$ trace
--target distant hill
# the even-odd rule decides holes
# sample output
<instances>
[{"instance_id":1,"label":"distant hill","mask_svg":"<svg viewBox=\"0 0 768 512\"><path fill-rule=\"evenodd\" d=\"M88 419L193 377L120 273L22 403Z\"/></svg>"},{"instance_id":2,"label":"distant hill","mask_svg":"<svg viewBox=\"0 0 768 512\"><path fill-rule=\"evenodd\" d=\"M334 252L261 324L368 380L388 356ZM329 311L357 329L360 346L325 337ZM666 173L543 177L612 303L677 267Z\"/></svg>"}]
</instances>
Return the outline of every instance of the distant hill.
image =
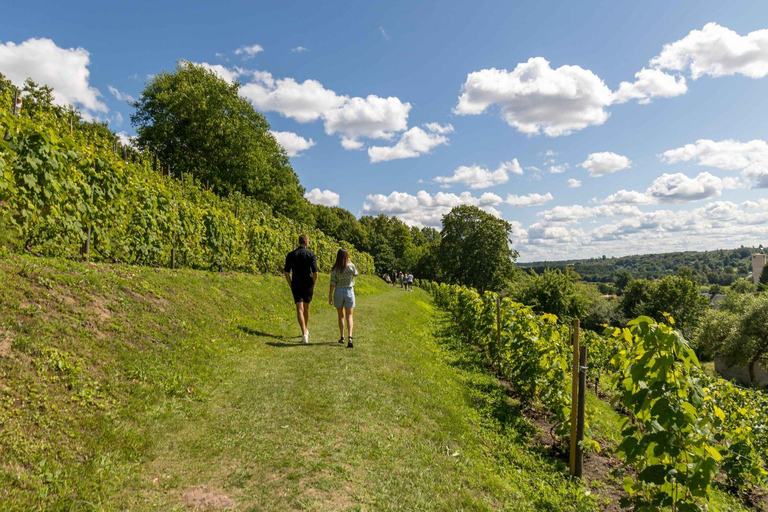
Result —
<instances>
[{"instance_id":1,"label":"distant hill","mask_svg":"<svg viewBox=\"0 0 768 512\"><path fill-rule=\"evenodd\" d=\"M682 267L691 267L701 283L729 285L739 278L746 278L751 272L750 254L766 251L763 247L742 247L735 249L725 249L710 251L693 251L638 255L619 257L607 257L576 260L546 261L517 264L522 268L530 268L539 273L543 272L546 268L555 269L573 268L585 281L596 282L613 282L615 274L620 271L629 271L634 278L656 279L674 274Z\"/></svg>"}]
</instances>

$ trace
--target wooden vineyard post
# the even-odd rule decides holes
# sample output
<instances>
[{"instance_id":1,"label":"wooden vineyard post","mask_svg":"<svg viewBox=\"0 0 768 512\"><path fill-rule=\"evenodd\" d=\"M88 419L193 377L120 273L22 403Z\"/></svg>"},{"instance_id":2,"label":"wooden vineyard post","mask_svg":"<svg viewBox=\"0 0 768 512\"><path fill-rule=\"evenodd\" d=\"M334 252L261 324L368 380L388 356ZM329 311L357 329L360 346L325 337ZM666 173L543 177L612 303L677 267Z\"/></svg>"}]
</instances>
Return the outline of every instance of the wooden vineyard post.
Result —
<instances>
[{"instance_id":1,"label":"wooden vineyard post","mask_svg":"<svg viewBox=\"0 0 768 512\"><path fill-rule=\"evenodd\" d=\"M581 479L583 471L583 450L581 445L584 437L585 423L586 375L587 353L588 349L585 345L580 348L579 375L578 412L577 418L576 449L575 471L574 476Z\"/></svg>"},{"instance_id":2,"label":"wooden vineyard post","mask_svg":"<svg viewBox=\"0 0 768 512\"><path fill-rule=\"evenodd\" d=\"M501 347L501 305L502 299L498 294L496 297L496 322L497 340L496 346L493 352L492 357L493 363L497 363L497 355L500 351Z\"/></svg>"},{"instance_id":3,"label":"wooden vineyard post","mask_svg":"<svg viewBox=\"0 0 768 512\"><path fill-rule=\"evenodd\" d=\"M579 318L573 320L572 333L572 346L573 350L572 365L572 391L570 441L570 473L575 476L578 445L577 434L577 417L579 390L579 363L580 353L579 330Z\"/></svg>"},{"instance_id":4,"label":"wooden vineyard post","mask_svg":"<svg viewBox=\"0 0 768 512\"><path fill-rule=\"evenodd\" d=\"M87 230L87 235L83 250L83 256L86 262L89 262L91 239L92 230L90 221ZM91 195L90 193L91 206L93 203L93 187L91 187Z\"/></svg>"}]
</instances>

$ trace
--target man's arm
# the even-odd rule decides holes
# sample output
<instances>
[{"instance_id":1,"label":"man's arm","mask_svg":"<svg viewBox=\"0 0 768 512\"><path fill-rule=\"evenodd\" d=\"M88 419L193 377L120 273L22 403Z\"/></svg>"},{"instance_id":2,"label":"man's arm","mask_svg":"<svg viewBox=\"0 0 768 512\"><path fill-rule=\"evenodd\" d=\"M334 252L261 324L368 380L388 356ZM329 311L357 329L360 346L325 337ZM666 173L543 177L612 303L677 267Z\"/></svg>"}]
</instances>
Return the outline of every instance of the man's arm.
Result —
<instances>
[{"instance_id":1,"label":"man's arm","mask_svg":"<svg viewBox=\"0 0 768 512\"><path fill-rule=\"evenodd\" d=\"M286 259L284 267L284 274L285 278L289 285L289 287L292 286L291 273L290 274L291 266L291 253L289 253L286 257Z\"/></svg>"},{"instance_id":2,"label":"man's arm","mask_svg":"<svg viewBox=\"0 0 768 512\"><path fill-rule=\"evenodd\" d=\"M318 269L316 255L312 254L312 266L311 270L313 271L313 287L316 283L318 276Z\"/></svg>"}]
</instances>

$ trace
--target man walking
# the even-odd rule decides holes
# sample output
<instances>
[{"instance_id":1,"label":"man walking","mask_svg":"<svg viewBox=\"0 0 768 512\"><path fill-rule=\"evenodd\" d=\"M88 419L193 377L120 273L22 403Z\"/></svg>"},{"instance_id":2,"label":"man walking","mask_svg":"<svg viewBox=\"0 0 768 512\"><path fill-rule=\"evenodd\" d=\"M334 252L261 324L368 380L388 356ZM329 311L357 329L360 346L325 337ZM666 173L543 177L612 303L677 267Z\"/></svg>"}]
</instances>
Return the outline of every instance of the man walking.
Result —
<instances>
[{"instance_id":1,"label":"man walking","mask_svg":"<svg viewBox=\"0 0 768 512\"><path fill-rule=\"evenodd\" d=\"M314 286L318 276L318 268L315 254L308 249L308 236L302 233L299 237L299 247L287 255L284 270L284 275L291 289L296 307L297 317L302 334L302 343L308 344L308 324L310 313L310 304L313 296Z\"/></svg>"}]
</instances>

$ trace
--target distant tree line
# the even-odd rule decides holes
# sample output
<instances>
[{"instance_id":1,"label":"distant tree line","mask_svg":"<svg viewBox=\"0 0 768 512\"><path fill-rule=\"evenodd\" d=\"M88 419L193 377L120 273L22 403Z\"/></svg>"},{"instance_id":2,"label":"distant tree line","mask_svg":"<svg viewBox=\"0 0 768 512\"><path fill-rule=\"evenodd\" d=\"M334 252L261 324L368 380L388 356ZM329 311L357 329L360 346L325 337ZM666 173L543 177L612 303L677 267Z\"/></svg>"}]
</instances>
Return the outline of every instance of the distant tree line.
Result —
<instances>
[{"instance_id":1,"label":"distant tree line","mask_svg":"<svg viewBox=\"0 0 768 512\"><path fill-rule=\"evenodd\" d=\"M671 275L676 275L679 269L686 267L691 268L693 280L700 284L730 286L740 279L746 278L751 271L751 254L765 251L762 245L757 247L741 247L736 249L707 251L698 252L694 251L657 254L637 255L614 258L605 257L579 260L549 261L520 264L521 267L530 268L539 274L546 269L563 269L569 266L580 275L583 280L596 283L617 284L617 279L624 273L628 273L635 278L656 280Z\"/></svg>"}]
</instances>

